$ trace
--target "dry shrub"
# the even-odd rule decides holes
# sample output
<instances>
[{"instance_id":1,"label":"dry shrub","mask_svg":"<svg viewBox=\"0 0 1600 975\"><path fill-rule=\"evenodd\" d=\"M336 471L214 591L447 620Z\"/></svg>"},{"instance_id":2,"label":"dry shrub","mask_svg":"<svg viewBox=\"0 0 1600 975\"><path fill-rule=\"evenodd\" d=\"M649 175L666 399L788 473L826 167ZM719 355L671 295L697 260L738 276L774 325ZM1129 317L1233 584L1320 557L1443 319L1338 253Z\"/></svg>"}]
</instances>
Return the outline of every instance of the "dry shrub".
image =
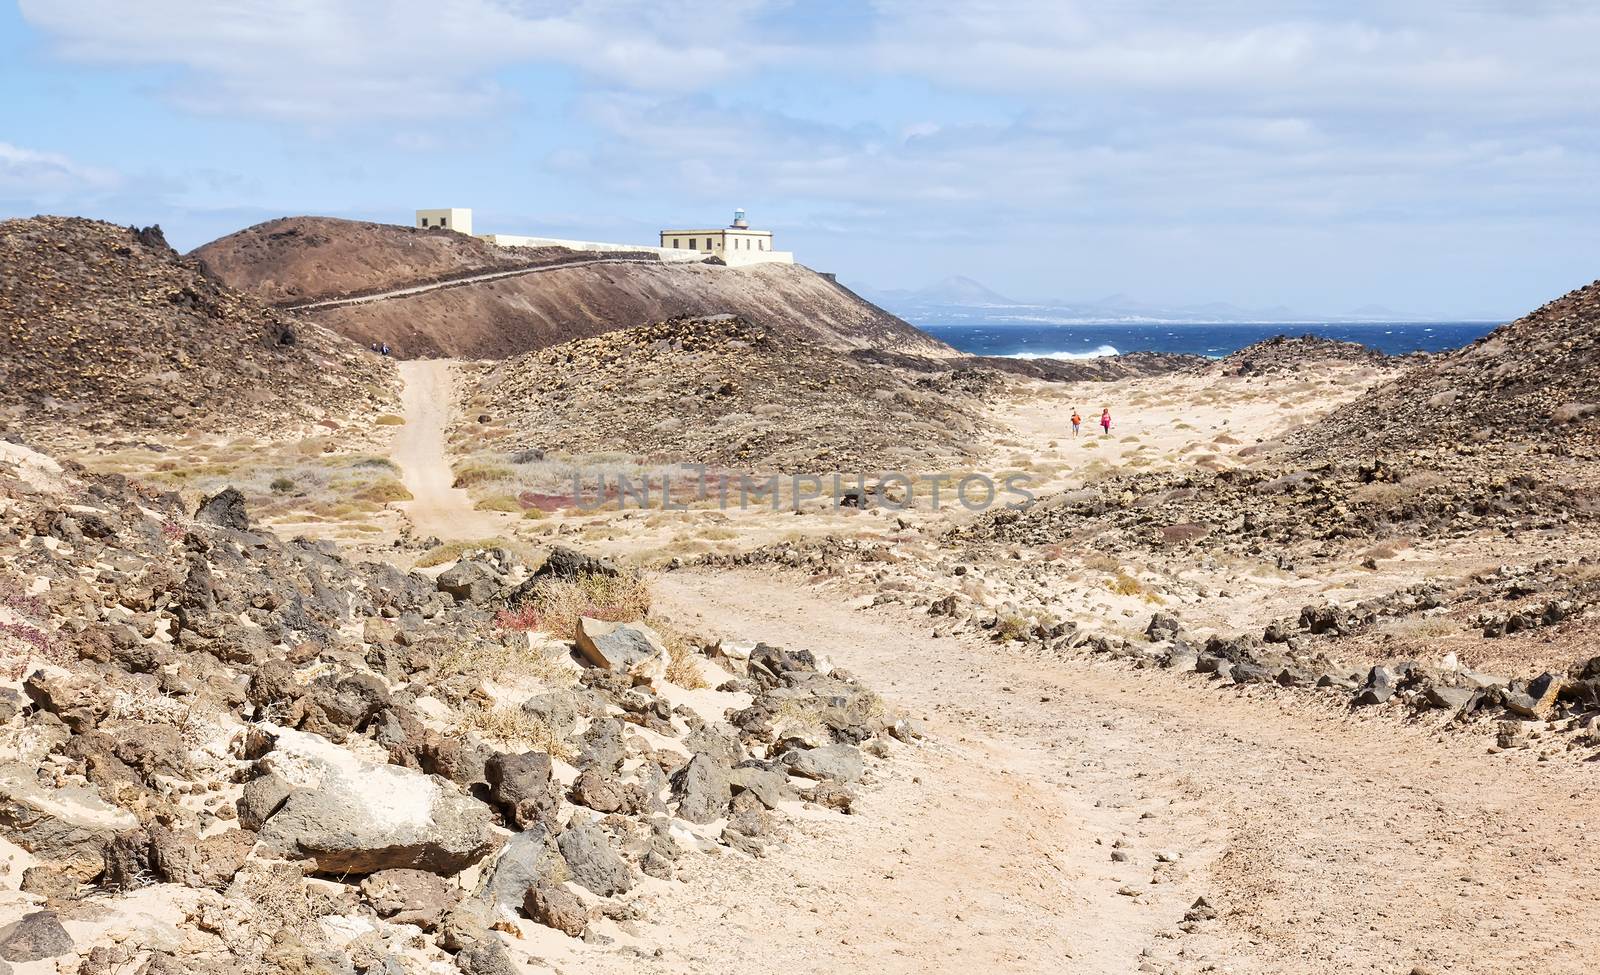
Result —
<instances>
[{"instance_id":1,"label":"dry shrub","mask_svg":"<svg viewBox=\"0 0 1600 975\"><path fill-rule=\"evenodd\" d=\"M1445 616L1414 616L1385 625L1382 630L1398 639L1409 641L1428 641L1463 635L1463 629L1459 623Z\"/></svg>"},{"instance_id":2,"label":"dry shrub","mask_svg":"<svg viewBox=\"0 0 1600 975\"><path fill-rule=\"evenodd\" d=\"M1140 581L1124 571L1119 570L1109 584L1109 588L1117 594L1126 596L1141 595L1146 595L1146 588Z\"/></svg>"},{"instance_id":3,"label":"dry shrub","mask_svg":"<svg viewBox=\"0 0 1600 975\"><path fill-rule=\"evenodd\" d=\"M360 490L355 496L359 500L367 501L380 504L413 500L414 496L399 480L391 478L385 478Z\"/></svg>"},{"instance_id":4,"label":"dry shrub","mask_svg":"<svg viewBox=\"0 0 1600 975\"><path fill-rule=\"evenodd\" d=\"M669 659L665 678L671 683L688 690L706 689L709 685L694 656L687 654L672 654Z\"/></svg>"},{"instance_id":5,"label":"dry shrub","mask_svg":"<svg viewBox=\"0 0 1600 975\"><path fill-rule=\"evenodd\" d=\"M511 468L497 465L481 464L468 464L456 469L453 487L461 489L484 483L510 479L516 475Z\"/></svg>"},{"instance_id":6,"label":"dry shrub","mask_svg":"<svg viewBox=\"0 0 1600 975\"><path fill-rule=\"evenodd\" d=\"M523 510L521 503L514 497L507 495L499 495L478 501L474 506L476 510L512 513L517 513Z\"/></svg>"},{"instance_id":7,"label":"dry shrub","mask_svg":"<svg viewBox=\"0 0 1600 975\"><path fill-rule=\"evenodd\" d=\"M1013 642L1026 639L1033 629L1032 625L1029 620L1022 616L1011 614L997 618L994 630L996 638L1003 642Z\"/></svg>"},{"instance_id":8,"label":"dry shrub","mask_svg":"<svg viewBox=\"0 0 1600 975\"><path fill-rule=\"evenodd\" d=\"M491 641L453 641L434 661L435 672L442 680L457 675L467 676L478 683L493 682L501 683L531 681L546 685L559 684L570 680L572 668L562 655L553 650L536 646L525 637L520 635L503 642Z\"/></svg>"},{"instance_id":9,"label":"dry shrub","mask_svg":"<svg viewBox=\"0 0 1600 975\"><path fill-rule=\"evenodd\" d=\"M392 414L382 414L375 419L376 424L386 426L395 426L404 425L406 422L404 418L400 416Z\"/></svg>"},{"instance_id":10,"label":"dry shrub","mask_svg":"<svg viewBox=\"0 0 1600 975\"><path fill-rule=\"evenodd\" d=\"M574 580L550 580L538 584L524 601L512 611L502 613L497 622L505 629L542 631L569 638L574 634L580 617L616 622L631 622L643 619L651 605L651 591L647 580L630 575L583 574Z\"/></svg>"},{"instance_id":11,"label":"dry shrub","mask_svg":"<svg viewBox=\"0 0 1600 975\"><path fill-rule=\"evenodd\" d=\"M481 705L463 710L455 726L458 733L473 731L490 742L524 750L542 751L558 759L569 760L576 754L566 739L559 737L546 721L516 706Z\"/></svg>"},{"instance_id":12,"label":"dry shrub","mask_svg":"<svg viewBox=\"0 0 1600 975\"><path fill-rule=\"evenodd\" d=\"M822 705L815 697L787 699L781 703L770 722L778 739L797 738L819 744L825 744L831 742L831 731L823 720Z\"/></svg>"},{"instance_id":13,"label":"dry shrub","mask_svg":"<svg viewBox=\"0 0 1600 975\"><path fill-rule=\"evenodd\" d=\"M1352 500L1359 504L1368 505L1381 512L1394 512L1419 493L1416 489L1400 484L1381 482L1374 482L1357 487L1351 494Z\"/></svg>"},{"instance_id":14,"label":"dry shrub","mask_svg":"<svg viewBox=\"0 0 1600 975\"><path fill-rule=\"evenodd\" d=\"M668 664L665 679L678 686L690 690L704 689L709 686L696 658L699 656L699 642L685 633L669 622L655 619L651 624L661 638L668 652Z\"/></svg>"}]
</instances>

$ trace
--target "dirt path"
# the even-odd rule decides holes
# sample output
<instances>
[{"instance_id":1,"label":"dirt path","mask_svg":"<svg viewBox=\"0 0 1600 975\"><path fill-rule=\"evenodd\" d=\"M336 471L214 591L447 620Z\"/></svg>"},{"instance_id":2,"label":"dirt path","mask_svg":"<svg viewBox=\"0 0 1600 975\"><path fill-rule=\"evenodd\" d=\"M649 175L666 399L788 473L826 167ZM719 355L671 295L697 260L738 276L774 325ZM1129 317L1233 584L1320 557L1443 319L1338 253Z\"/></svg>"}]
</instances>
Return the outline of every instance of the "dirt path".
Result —
<instances>
[{"instance_id":1,"label":"dirt path","mask_svg":"<svg viewBox=\"0 0 1600 975\"><path fill-rule=\"evenodd\" d=\"M503 516L475 509L467 491L453 487L453 473L445 450L445 435L453 408L453 360L409 360L397 363L404 386L402 397L405 425L400 428L391 448L391 459L402 469L402 481L414 499L400 504L418 535L450 540L494 538L504 529Z\"/></svg>"},{"instance_id":2,"label":"dirt path","mask_svg":"<svg viewBox=\"0 0 1600 975\"><path fill-rule=\"evenodd\" d=\"M808 586L801 576L746 571L669 573L657 586L667 612L711 630L826 653L924 720L932 739L875 767L859 819L807 822L790 846L766 860L711 859L683 890L647 903L647 936L665 949L644 971L739 971L1004 972L1480 972L1557 973L1589 971L1600 934L1600 861L1589 855L1590 824L1600 821L1592 768L1485 754L1484 741L1333 709L1318 699L1217 689L1199 679L1074 660L1040 660L972 639L932 638L928 621L896 608L852 611L845 593ZM1222 916L1180 931L1184 913L1199 895L1215 903Z\"/></svg>"},{"instance_id":3,"label":"dirt path","mask_svg":"<svg viewBox=\"0 0 1600 975\"><path fill-rule=\"evenodd\" d=\"M661 262L631 258L598 258L593 259L488 272L482 274L396 289L377 293L343 298L329 299L284 307L286 311L303 311L366 303L420 294L506 278L604 264L657 264Z\"/></svg>"}]
</instances>

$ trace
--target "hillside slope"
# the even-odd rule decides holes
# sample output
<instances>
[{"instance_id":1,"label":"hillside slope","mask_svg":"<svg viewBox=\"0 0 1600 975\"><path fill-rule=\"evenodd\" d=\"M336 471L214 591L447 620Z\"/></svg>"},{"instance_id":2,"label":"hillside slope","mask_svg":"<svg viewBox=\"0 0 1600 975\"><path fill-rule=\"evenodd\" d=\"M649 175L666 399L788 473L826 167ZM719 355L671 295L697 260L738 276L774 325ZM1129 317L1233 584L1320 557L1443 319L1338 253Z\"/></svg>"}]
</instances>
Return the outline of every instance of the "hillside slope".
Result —
<instances>
[{"instance_id":1,"label":"hillside slope","mask_svg":"<svg viewBox=\"0 0 1600 975\"><path fill-rule=\"evenodd\" d=\"M997 373L969 368L959 359L943 372L919 372L864 362L734 316L669 320L567 343L486 366L465 395L469 412L493 416L493 428L477 430L471 440L480 447L506 452L532 448L575 454L620 452L670 463L697 462L721 469L797 472L908 470L971 461L994 432L980 417L1001 382Z\"/></svg>"},{"instance_id":2,"label":"hillside slope","mask_svg":"<svg viewBox=\"0 0 1600 975\"><path fill-rule=\"evenodd\" d=\"M567 253L559 248L503 249L459 233L441 229L425 229L324 217L285 217L252 226L199 247L192 254L207 272L232 287L255 295L273 304L289 304L383 290L475 273L535 265L554 253Z\"/></svg>"},{"instance_id":3,"label":"hillside slope","mask_svg":"<svg viewBox=\"0 0 1600 975\"><path fill-rule=\"evenodd\" d=\"M953 356L954 350L821 275L801 266L767 265L738 269L702 264L673 265L622 263L556 269L356 305L308 310L302 314L364 344L386 342L402 357L441 356L498 359L605 332L686 315L732 314L836 349L878 348L931 356ZM501 249L449 232L318 218L291 218L259 225L207 244L194 252L210 273L230 285L279 303L372 292L506 268L553 264L581 254L556 248Z\"/></svg>"},{"instance_id":4,"label":"hillside slope","mask_svg":"<svg viewBox=\"0 0 1600 975\"><path fill-rule=\"evenodd\" d=\"M0 323L7 340L0 362L0 410L13 421L31 426L59 422L89 430L124 429L128 431L250 426L320 418L368 406L386 394L392 367L312 323L295 321L252 298L219 285L168 246L157 227L141 231L87 219L44 216L0 222Z\"/></svg>"},{"instance_id":5,"label":"hillside slope","mask_svg":"<svg viewBox=\"0 0 1600 975\"><path fill-rule=\"evenodd\" d=\"M1294 442L1317 450L1347 453L1373 450L1447 449L1472 444L1520 445L1541 452L1593 452L1600 447L1600 282L1595 282L1549 303L1526 316L1457 351L1430 358L1400 377L1299 433Z\"/></svg>"}]
</instances>

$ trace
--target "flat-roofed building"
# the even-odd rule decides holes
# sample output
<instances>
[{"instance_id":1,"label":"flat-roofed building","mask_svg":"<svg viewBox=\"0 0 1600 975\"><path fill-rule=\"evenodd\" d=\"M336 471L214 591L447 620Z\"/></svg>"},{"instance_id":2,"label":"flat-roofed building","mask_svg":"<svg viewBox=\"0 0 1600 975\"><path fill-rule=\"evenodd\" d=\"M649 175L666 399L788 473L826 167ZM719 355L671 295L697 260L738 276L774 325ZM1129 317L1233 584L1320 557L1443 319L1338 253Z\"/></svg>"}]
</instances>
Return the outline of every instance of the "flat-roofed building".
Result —
<instances>
[{"instance_id":1,"label":"flat-roofed building","mask_svg":"<svg viewBox=\"0 0 1600 975\"><path fill-rule=\"evenodd\" d=\"M420 209L415 211L415 227L422 229L440 228L452 230L472 236L472 210L468 208L442 208L440 209Z\"/></svg>"},{"instance_id":2,"label":"flat-roofed building","mask_svg":"<svg viewBox=\"0 0 1600 975\"><path fill-rule=\"evenodd\" d=\"M764 263L794 263L793 253L774 250L772 231L750 229L744 209L737 209L732 224L726 227L710 229L669 229L660 232L660 247L676 250L686 250L720 258L730 266Z\"/></svg>"}]
</instances>

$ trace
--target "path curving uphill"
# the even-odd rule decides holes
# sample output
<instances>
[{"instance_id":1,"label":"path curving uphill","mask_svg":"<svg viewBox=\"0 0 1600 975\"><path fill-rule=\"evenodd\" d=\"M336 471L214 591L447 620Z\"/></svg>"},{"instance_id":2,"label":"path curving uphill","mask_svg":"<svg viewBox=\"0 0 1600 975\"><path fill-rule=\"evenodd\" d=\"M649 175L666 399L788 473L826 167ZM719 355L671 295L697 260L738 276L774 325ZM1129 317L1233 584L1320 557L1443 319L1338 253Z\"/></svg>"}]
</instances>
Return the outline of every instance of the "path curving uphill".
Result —
<instances>
[{"instance_id":1,"label":"path curving uphill","mask_svg":"<svg viewBox=\"0 0 1600 975\"><path fill-rule=\"evenodd\" d=\"M363 304L418 295L450 288L462 287L501 279L604 264L659 264L659 261L629 258L597 258L593 259L501 270L373 293L281 306L284 310L297 312Z\"/></svg>"}]
</instances>

